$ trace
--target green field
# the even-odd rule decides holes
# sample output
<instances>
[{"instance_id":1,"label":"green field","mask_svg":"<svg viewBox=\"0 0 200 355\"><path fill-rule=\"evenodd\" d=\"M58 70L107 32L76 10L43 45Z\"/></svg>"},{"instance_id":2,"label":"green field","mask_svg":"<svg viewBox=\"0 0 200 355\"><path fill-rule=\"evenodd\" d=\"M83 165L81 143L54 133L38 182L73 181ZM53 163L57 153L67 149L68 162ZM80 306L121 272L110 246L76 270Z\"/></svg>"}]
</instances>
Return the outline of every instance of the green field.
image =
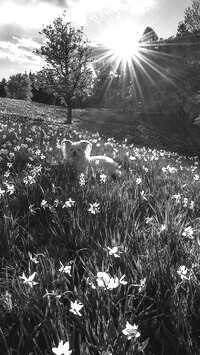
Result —
<instances>
[{"instance_id":1,"label":"green field","mask_svg":"<svg viewBox=\"0 0 200 355\"><path fill-rule=\"evenodd\" d=\"M82 116L80 109L75 112L74 124L70 126L64 124L66 109L14 100L1 99L0 104L0 291L0 347L2 355L48 355L52 354L95 355L168 355L200 354L200 169L198 156L187 158L174 153L130 145L126 140L116 141L113 137L105 139L98 134L78 128L78 118ZM86 175L82 180L75 183L69 179L66 168L62 166L60 159L60 143L64 137L72 140L89 139L93 144L92 154L105 154L115 159L121 167L121 174L115 181L99 172L94 180ZM61 352L61 341L66 345Z\"/></svg>"}]
</instances>

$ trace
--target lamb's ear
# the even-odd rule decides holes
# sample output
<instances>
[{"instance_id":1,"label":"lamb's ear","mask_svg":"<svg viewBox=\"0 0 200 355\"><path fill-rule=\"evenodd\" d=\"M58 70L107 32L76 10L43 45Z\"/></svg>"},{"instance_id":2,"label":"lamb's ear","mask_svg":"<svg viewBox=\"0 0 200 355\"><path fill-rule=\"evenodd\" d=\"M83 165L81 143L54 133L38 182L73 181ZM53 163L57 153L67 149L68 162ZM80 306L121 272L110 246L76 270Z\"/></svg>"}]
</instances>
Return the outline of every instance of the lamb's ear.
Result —
<instances>
[{"instance_id":1,"label":"lamb's ear","mask_svg":"<svg viewBox=\"0 0 200 355\"><path fill-rule=\"evenodd\" d=\"M73 142L69 140L64 139L61 143L61 147L64 159L67 155L67 153L71 146Z\"/></svg>"},{"instance_id":2,"label":"lamb's ear","mask_svg":"<svg viewBox=\"0 0 200 355\"><path fill-rule=\"evenodd\" d=\"M83 150L87 153L85 154L90 155L92 149L92 145L89 141L81 140L80 143L83 148Z\"/></svg>"}]
</instances>

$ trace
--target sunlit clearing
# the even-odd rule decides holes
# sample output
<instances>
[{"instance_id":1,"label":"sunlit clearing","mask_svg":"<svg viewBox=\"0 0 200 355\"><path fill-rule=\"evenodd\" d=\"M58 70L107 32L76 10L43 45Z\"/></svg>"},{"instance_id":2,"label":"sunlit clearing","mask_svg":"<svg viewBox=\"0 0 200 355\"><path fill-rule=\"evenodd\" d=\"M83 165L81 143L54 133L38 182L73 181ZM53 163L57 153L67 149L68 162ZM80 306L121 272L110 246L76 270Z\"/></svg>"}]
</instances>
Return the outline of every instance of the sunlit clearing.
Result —
<instances>
[{"instance_id":1,"label":"sunlit clearing","mask_svg":"<svg viewBox=\"0 0 200 355\"><path fill-rule=\"evenodd\" d=\"M114 56L117 59L124 62L128 62L135 56L136 56L139 50L139 40L141 36L136 28L131 24L126 24L122 23L113 27L107 31L106 32L102 39L103 44L110 50L110 54Z\"/></svg>"}]
</instances>

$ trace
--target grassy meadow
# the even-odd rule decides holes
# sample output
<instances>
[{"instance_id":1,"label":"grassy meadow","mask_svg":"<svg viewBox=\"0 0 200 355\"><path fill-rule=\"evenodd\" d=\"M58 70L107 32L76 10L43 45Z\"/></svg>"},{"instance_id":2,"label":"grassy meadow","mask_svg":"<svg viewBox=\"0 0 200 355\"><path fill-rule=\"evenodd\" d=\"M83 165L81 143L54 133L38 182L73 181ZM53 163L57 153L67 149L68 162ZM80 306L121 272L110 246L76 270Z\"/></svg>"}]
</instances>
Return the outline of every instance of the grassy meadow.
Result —
<instances>
[{"instance_id":1,"label":"grassy meadow","mask_svg":"<svg viewBox=\"0 0 200 355\"><path fill-rule=\"evenodd\" d=\"M200 168L198 156L187 158L176 153L128 145L126 140L119 142L111 138L105 139L98 134L79 129L76 123L71 126L63 124L65 109L14 100L1 99L0 104L0 347L2 355L49 355L53 354L92 355L168 355L200 354ZM64 137L72 140L87 139L93 143L93 155L105 154L115 159L121 167L121 173L115 181L99 171L95 180L83 175L76 183L71 180L67 170L61 163L60 144Z\"/></svg>"}]
</instances>

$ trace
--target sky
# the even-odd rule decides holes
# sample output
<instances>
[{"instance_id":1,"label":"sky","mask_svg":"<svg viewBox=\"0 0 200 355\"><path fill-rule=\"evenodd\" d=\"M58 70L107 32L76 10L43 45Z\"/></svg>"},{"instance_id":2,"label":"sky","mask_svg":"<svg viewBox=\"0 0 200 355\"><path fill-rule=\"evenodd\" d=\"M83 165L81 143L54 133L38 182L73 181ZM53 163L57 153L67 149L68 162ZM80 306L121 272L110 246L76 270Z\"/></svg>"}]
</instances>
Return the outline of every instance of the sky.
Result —
<instances>
[{"instance_id":1,"label":"sky","mask_svg":"<svg viewBox=\"0 0 200 355\"><path fill-rule=\"evenodd\" d=\"M32 53L35 49L40 48L45 38L39 33L43 27L51 23L66 10L66 15L67 21L71 22L74 27L78 28L83 27L83 31L91 43L95 45L98 43L104 44L108 38L113 39L108 35L118 35L122 28L125 37L127 32L127 38L131 38L132 35L139 39L147 26L152 27L159 37L167 38L176 34L179 21L184 20L184 12L187 7L191 5L192 0L0 0L0 81L3 78L8 79L10 75L32 71L35 72L40 71L45 64L42 58Z\"/></svg>"}]
</instances>

